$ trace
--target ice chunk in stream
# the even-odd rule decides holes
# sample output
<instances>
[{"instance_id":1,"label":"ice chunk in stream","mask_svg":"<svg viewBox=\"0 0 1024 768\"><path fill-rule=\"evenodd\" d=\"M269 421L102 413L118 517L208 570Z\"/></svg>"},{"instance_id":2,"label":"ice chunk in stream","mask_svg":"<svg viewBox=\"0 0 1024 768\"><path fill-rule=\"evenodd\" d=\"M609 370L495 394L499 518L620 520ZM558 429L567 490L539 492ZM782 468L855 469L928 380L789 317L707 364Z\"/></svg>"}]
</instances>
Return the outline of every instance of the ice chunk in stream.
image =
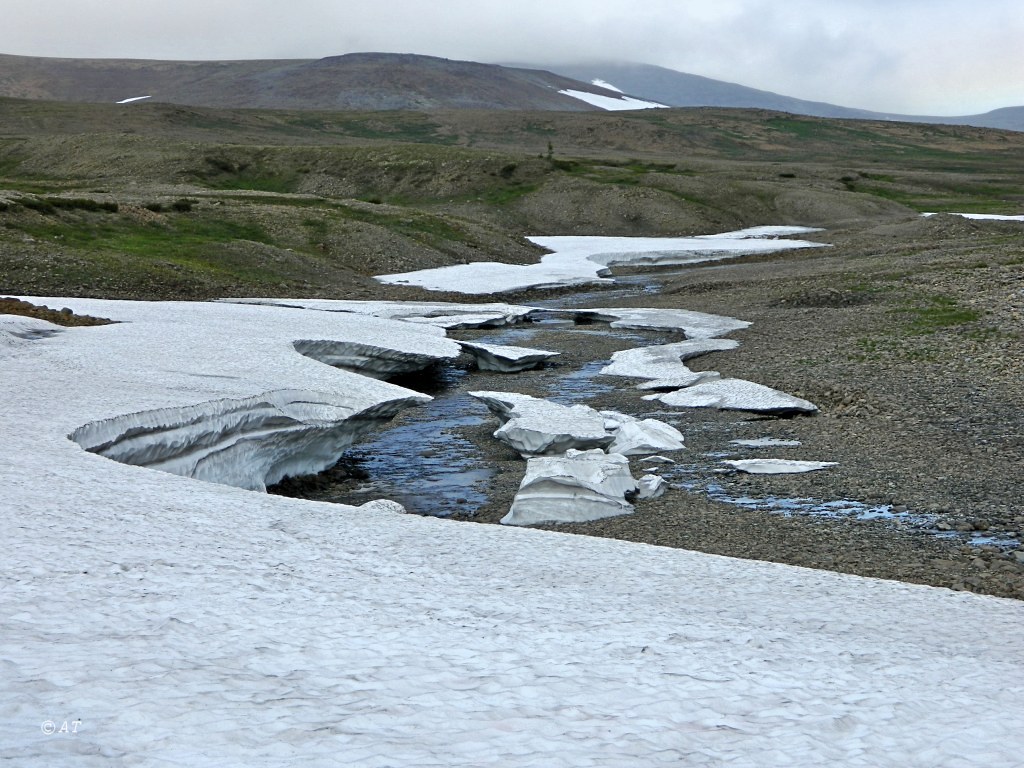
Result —
<instances>
[{"instance_id":1,"label":"ice chunk in stream","mask_svg":"<svg viewBox=\"0 0 1024 768\"><path fill-rule=\"evenodd\" d=\"M479 369L504 373L514 373L538 367L538 366L561 353L525 347L485 344L477 342L459 341L461 348L473 356Z\"/></svg>"},{"instance_id":2,"label":"ice chunk in stream","mask_svg":"<svg viewBox=\"0 0 1024 768\"><path fill-rule=\"evenodd\" d=\"M647 379L646 383L639 385L640 389L675 389L691 386L702 381L721 377L717 372L693 372L682 361L710 352L731 350L739 345L734 339L707 339L695 339L671 344L659 345L623 350L613 353L610 364L601 369L602 375Z\"/></svg>"},{"instance_id":3,"label":"ice chunk in stream","mask_svg":"<svg viewBox=\"0 0 1024 768\"><path fill-rule=\"evenodd\" d=\"M612 443L614 436L606 431L604 417L597 411L584 405L565 406L549 401L517 393L478 391L467 393L484 403L504 424L494 433L494 437L508 444L525 457L563 453L570 449L584 450L605 447Z\"/></svg>"},{"instance_id":4,"label":"ice chunk in stream","mask_svg":"<svg viewBox=\"0 0 1024 768\"><path fill-rule=\"evenodd\" d=\"M606 454L599 449L584 451L568 450L565 455L531 458L528 462L526 474L507 514L500 522L506 525L529 525L548 522L583 522L631 513L634 507L624 497L637 491L638 485L630 473L627 457L616 454Z\"/></svg>"},{"instance_id":5,"label":"ice chunk in stream","mask_svg":"<svg viewBox=\"0 0 1024 768\"><path fill-rule=\"evenodd\" d=\"M668 484L662 477L652 474L647 474L642 476L638 482L638 492L636 498L640 500L659 497L665 493Z\"/></svg>"},{"instance_id":6,"label":"ice chunk in stream","mask_svg":"<svg viewBox=\"0 0 1024 768\"><path fill-rule=\"evenodd\" d=\"M639 420L626 414L613 411L602 411L606 429L614 434L614 440L607 450L611 453L617 453L628 456L644 455L683 449L684 436L674 427L661 421L653 419Z\"/></svg>"}]
</instances>

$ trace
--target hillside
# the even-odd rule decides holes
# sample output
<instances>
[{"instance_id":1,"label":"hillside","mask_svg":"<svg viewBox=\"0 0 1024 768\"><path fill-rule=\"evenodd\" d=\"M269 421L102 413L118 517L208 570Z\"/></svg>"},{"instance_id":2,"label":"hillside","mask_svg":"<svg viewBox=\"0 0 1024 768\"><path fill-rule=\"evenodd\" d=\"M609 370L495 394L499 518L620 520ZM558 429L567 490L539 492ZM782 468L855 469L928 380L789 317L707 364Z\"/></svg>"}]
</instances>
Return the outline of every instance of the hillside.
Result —
<instances>
[{"instance_id":1,"label":"hillside","mask_svg":"<svg viewBox=\"0 0 1024 768\"><path fill-rule=\"evenodd\" d=\"M364 53L314 60L197 62L63 59L0 55L0 96L58 101L111 103L144 96L158 102L207 107L278 109L340 109L373 110L455 108L462 109L527 109L581 111L595 109L584 102L558 92L570 88L615 97L614 93L546 72L422 56Z\"/></svg>"},{"instance_id":2,"label":"hillside","mask_svg":"<svg viewBox=\"0 0 1024 768\"><path fill-rule=\"evenodd\" d=\"M1014 213L1020 210L1024 134L972 128L803 118L776 112L706 109L576 113L541 111L326 112L231 110L144 103L121 106L0 99L0 216L0 291L31 294L69 292L89 295L203 298L244 294L374 295L381 291L371 275L495 258L516 263L536 259L539 251L522 239L529 234L684 235L764 224L835 226L868 218L905 218L919 211L965 210Z\"/></svg>"}]
</instances>

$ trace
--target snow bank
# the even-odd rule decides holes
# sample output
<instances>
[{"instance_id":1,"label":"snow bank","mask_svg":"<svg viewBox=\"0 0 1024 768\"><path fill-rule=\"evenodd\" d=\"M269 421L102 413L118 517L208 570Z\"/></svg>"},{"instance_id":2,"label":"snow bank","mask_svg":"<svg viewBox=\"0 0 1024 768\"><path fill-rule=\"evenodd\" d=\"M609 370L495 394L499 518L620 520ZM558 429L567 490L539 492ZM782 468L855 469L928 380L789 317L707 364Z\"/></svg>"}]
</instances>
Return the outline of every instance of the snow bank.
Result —
<instances>
[{"instance_id":1,"label":"snow bank","mask_svg":"<svg viewBox=\"0 0 1024 768\"><path fill-rule=\"evenodd\" d=\"M613 353L610 363L601 370L601 375L628 377L648 380L638 387L644 389L666 389L687 387L707 379L720 377L716 371L694 372L682 362L708 352L733 350L738 346L738 342L731 339L697 339L682 342L623 350Z\"/></svg>"},{"instance_id":2,"label":"snow bank","mask_svg":"<svg viewBox=\"0 0 1024 768\"><path fill-rule=\"evenodd\" d=\"M1007 221L1013 221L1024 222L1024 215L1010 215L992 214L970 213L947 213L942 215L953 215L969 219L976 220ZM924 217L932 217L940 214L931 212L920 214Z\"/></svg>"},{"instance_id":3,"label":"snow bank","mask_svg":"<svg viewBox=\"0 0 1024 768\"><path fill-rule=\"evenodd\" d=\"M552 310L553 314L570 315L585 321L608 322L611 327L627 329L677 331L694 340L709 339L749 327L749 322L725 316L678 309L630 308L609 308L587 309L578 308L562 310ZM728 345L734 348L738 342L725 341L722 346ZM645 349L657 351L657 347L646 347ZM705 351L714 351L710 346Z\"/></svg>"},{"instance_id":4,"label":"snow bank","mask_svg":"<svg viewBox=\"0 0 1024 768\"><path fill-rule=\"evenodd\" d=\"M684 436L678 430L670 425L655 419L646 419L640 420L628 415L613 411L600 411L605 420L606 429L614 435L614 440L607 449L609 453L616 453L627 456L639 456L658 453L662 451L674 451L684 449Z\"/></svg>"},{"instance_id":5,"label":"snow bank","mask_svg":"<svg viewBox=\"0 0 1024 768\"><path fill-rule=\"evenodd\" d=\"M409 395L407 390L323 365L294 352L296 338L342 339L374 344L407 339L408 324L268 307L107 303L60 299L58 304L125 322L0 343L0 468L4 521L0 601L0 751L13 765L106 768L111 765L445 767L728 765L737 768L834 765L855 768L1012 766L1024 752L1020 659L1024 654L1024 603L932 588L611 540L394 514L395 505L381 502L356 508L271 496L122 464L85 451L66 436L84 424L125 414L289 391L350 396L353 412Z\"/></svg>"},{"instance_id":6,"label":"snow bank","mask_svg":"<svg viewBox=\"0 0 1024 768\"><path fill-rule=\"evenodd\" d=\"M30 412L54 425L53 441L69 437L87 451L121 462L258 491L286 476L318 472L330 465L367 428L388 419L404 407L429 401L428 396L325 366L358 358L353 350L374 350L367 364L377 376L383 368L418 365L456 357L460 347L437 330L368 317L216 303L154 303L87 300L60 300L79 313L106 315L119 322L93 329L64 329L27 318L8 318L3 324L5 336L24 335L29 327L37 338L49 326L58 337L37 339L5 368L14 376L19 362L32 366L53 349L62 350L55 378L39 384L43 392L59 393L48 406L54 413ZM302 341L303 336L324 337L317 341ZM34 381L37 377L30 370L22 373ZM51 299L32 299L37 303L53 303Z\"/></svg>"}]
</instances>

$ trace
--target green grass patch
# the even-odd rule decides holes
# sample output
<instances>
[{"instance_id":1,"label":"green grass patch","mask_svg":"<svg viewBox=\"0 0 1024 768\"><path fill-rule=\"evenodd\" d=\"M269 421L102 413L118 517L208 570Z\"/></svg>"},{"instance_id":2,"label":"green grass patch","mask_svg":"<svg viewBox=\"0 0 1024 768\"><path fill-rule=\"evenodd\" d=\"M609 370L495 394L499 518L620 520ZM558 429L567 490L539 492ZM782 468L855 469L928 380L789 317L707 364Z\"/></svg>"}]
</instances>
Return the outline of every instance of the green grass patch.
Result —
<instances>
[{"instance_id":1,"label":"green grass patch","mask_svg":"<svg viewBox=\"0 0 1024 768\"><path fill-rule=\"evenodd\" d=\"M262 228L256 225L220 219L212 219L187 216L173 217L165 223L141 223L126 217L100 217L83 215L58 217L40 222L22 225L17 228L38 239L55 240L73 248L94 252L121 253L154 258L185 258L201 253L203 248L212 244L243 240L270 243L270 238Z\"/></svg>"},{"instance_id":2,"label":"green grass patch","mask_svg":"<svg viewBox=\"0 0 1024 768\"><path fill-rule=\"evenodd\" d=\"M946 296L930 296L916 306L895 311L906 314L908 318L907 330L913 334L926 334L949 328L976 322L981 316L978 311L961 306L954 298Z\"/></svg>"}]
</instances>

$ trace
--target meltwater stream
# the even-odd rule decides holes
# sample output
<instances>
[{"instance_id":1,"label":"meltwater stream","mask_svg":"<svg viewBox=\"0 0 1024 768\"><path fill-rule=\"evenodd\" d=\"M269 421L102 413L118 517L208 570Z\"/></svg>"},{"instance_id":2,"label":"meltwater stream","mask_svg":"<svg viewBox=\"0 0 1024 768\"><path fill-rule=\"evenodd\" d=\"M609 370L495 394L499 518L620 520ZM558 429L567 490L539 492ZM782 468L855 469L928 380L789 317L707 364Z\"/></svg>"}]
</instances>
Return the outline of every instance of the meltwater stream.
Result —
<instances>
[{"instance_id":1,"label":"meltwater stream","mask_svg":"<svg viewBox=\"0 0 1024 768\"><path fill-rule=\"evenodd\" d=\"M442 517L454 514L470 516L488 501L488 487L494 473L482 460L475 446L459 433L461 429L495 421L478 401L465 394L480 387L474 383L475 370L469 362L438 368L432 375L395 382L434 396L432 402L407 410L346 452L341 463L350 470L343 482L320 484L314 493L301 492L325 501L355 505L382 498L397 500L411 513ZM936 530L936 516L893 511L891 507L844 500L793 498L737 492L723 484L721 459L749 455L728 445L728 436L722 435L720 451L701 454L690 452L677 456L678 462L660 471L672 487L736 506L788 515L885 520L899 526L941 536L958 535ZM538 333L553 331L580 336L610 337L637 347L669 342L663 332L614 329L602 324L578 325L562 316L547 315L542 311L590 306L597 300L655 293L661 286L650 273L621 276L617 288L575 293L531 304L542 310L528 322L473 335L474 342L498 345L531 346ZM566 406L585 402L624 385L619 380L599 375L609 359L597 359L568 370L554 379L543 396ZM693 411L650 411L637 416L662 419L687 433L703 420ZM977 535L965 537L970 543L1007 545L1014 543ZM517 377L532 375L528 372L508 374L503 389L517 391ZM638 465L633 469L636 477L643 473Z\"/></svg>"},{"instance_id":2,"label":"meltwater stream","mask_svg":"<svg viewBox=\"0 0 1024 768\"><path fill-rule=\"evenodd\" d=\"M421 382L397 382L434 396L431 402L407 410L346 452L342 460L364 478L354 487L352 479L316 492L317 499L340 503L358 505L375 499L386 498L397 501L413 513L443 517L457 513L468 516L488 501L487 485L494 472L483 464L473 444L459 434L460 428L494 422L480 402L465 393L480 388L473 383L475 371L468 365L453 365L440 370L426 389ZM561 375L544 396L565 405L585 402L597 395L615 389L609 379L597 381L598 373L609 360L597 360ZM504 328L473 339L477 342L500 345L528 345L531 337L553 325L539 323ZM602 335L648 344L650 339L632 331L597 327L584 330L573 327L571 321L559 321L567 333ZM531 374L508 374L507 390L515 391L517 377Z\"/></svg>"}]
</instances>

